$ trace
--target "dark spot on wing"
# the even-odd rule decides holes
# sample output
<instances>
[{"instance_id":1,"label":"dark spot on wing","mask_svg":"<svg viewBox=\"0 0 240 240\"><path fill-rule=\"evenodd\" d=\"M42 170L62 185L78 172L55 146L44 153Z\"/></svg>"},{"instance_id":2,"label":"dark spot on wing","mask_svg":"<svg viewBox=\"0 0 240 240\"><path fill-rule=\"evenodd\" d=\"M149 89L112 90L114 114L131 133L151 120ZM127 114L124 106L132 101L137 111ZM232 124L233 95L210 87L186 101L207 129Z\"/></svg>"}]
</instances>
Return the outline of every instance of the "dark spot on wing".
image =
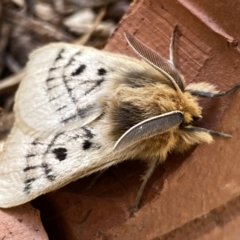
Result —
<instances>
[{"instance_id":1,"label":"dark spot on wing","mask_svg":"<svg viewBox=\"0 0 240 240\"><path fill-rule=\"evenodd\" d=\"M89 94L89 93L95 89L97 87L101 85L104 80L104 78L100 78L102 79L97 80L93 87L92 87L85 92L85 95Z\"/></svg>"},{"instance_id":2,"label":"dark spot on wing","mask_svg":"<svg viewBox=\"0 0 240 240\"><path fill-rule=\"evenodd\" d=\"M83 150L87 150L88 149L92 146L92 142L88 141L90 140L85 140L83 143L83 147L82 145L83 149Z\"/></svg>"},{"instance_id":3,"label":"dark spot on wing","mask_svg":"<svg viewBox=\"0 0 240 240\"><path fill-rule=\"evenodd\" d=\"M55 78L51 77L47 79L46 82L49 82L55 80Z\"/></svg>"},{"instance_id":4,"label":"dark spot on wing","mask_svg":"<svg viewBox=\"0 0 240 240\"><path fill-rule=\"evenodd\" d=\"M52 175L48 175L46 176L50 181L54 181L56 177L57 176Z\"/></svg>"},{"instance_id":5,"label":"dark spot on wing","mask_svg":"<svg viewBox=\"0 0 240 240\"><path fill-rule=\"evenodd\" d=\"M63 85L61 84L57 84L59 85L54 85L50 87L49 85L48 87L48 91L50 91L58 87L61 87Z\"/></svg>"},{"instance_id":6,"label":"dark spot on wing","mask_svg":"<svg viewBox=\"0 0 240 240\"><path fill-rule=\"evenodd\" d=\"M53 71L59 68L60 67L53 67L48 70L50 71L48 72Z\"/></svg>"},{"instance_id":7,"label":"dark spot on wing","mask_svg":"<svg viewBox=\"0 0 240 240\"><path fill-rule=\"evenodd\" d=\"M63 106L57 109L56 111L60 111L68 106L65 106L67 105Z\"/></svg>"},{"instance_id":8,"label":"dark spot on wing","mask_svg":"<svg viewBox=\"0 0 240 240\"><path fill-rule=\"evenodd\" d=\"M22 170L24 171L24 172L35 169L39 166L28 166Z\"/></svg>"},{"instance_id":9,"label":"dark spot on wing","mask_svg":"<svg viewBox=\"0 0 240 240\"><path fill-rule=\"evenodd\" d=\"M24 181L25 186L23 190L25 192L29 193L31 188L31 183L35 181L37 179L35 178L30 178Z\"/></svg>"},{"instance_id":10,"label":"dark spot on wing","mask_svg":"<svg viewBox=\"0 0 240 240\"><path fill-rule=\"evenodd\" d=\"M74 72L70 75L75 76L81 74L85 69L86 67L87 66L83 64L79 66L75 71L76 72Z\"/></svg>"},{"instance_id":11,"label":"dark spot on wing","mask_svg":"<svg viewBox=\"0 0 240 240\"><path fill-rule=\"evenodd\" d=\"M60 107L55 111L61 111L63 109L67 108L66 104L65 106Z\"/></svg>"},{"instance_id":12,"label":"dark spot on wing","mask_svg":"<svg viewBox=\"0 0 240 240\"><path fill-rule=\"evenodd\" d=\"M27 184L32 182L36 180L35 178L31 178L24 181L26 182L23 183Z\"/></svg>"},{"instance_id":13,"label":"dark spot on wing","mask_svg":"<svg viewBox=\"0 0 240 240\"><path fill-rule=\"evenodd\" d=\"M35 154L27 154L26 157L27 158L35 157L37 155Z\"/></svg>"},{"instance_id":14,"label":"dark spot on wing","mask_svg":"<svg viewBox=\"0 0 240 240\"><path fill-rule=\"evenodd\" d=\"M106 69L102 68L98 69L98 75L101 76L105 75L107 73Z\"/></svg>"},{"instance_id":15,"label":"dark spot on wing","mask_svg":"<svg viewBox=\"0 0 240 240\"><path fill-rule=\"evenodd\" d=\"M40 141L36 138L31 144L35 146L38 145L44 145L42 142L38 142ZM30 153L29 155L31 155ZM33 155L33 154L32 153L32 155Z\"/></svg>"},{"instance_id":16,"label":"dark spot on wing","mask_svg":"<svg viewBox=\"0 0 240 240\"><path fill-rule=\"evenodd\" d=\"M59 53L55 60L56 61L60 60L62 58L62 54L64 51L64 49L61 49L59 52Z\"/></svg>"},{"instance_id":17,"label":"dark spot on wing","mask_svg":"<svg viewBox=\"0 0 240 240\"><path fill-rule=\"evenodd\" d=\"M41 166L44 170L44 172L48 180L49 179L51 181L55 180L56 176L55 176L49 173L53 172L52 171L52 170L46 162L43 162Z\"/></svg>"},{"instance_id":18,"label":"dark spot on wing","mask_svg":"<svg viewBox=\"0 0 240 240\"><path fill-rule=\"evenodd\" d=\"M89 139L92 139L94 135L91 131L92 130L87 129L86 127L82 127L82 128L84 131L84 136Z\"/></svg>"},{"instance_id":19,"label":"dark spot on wing","mask_svg":"<svg viewBox=\"0 0 240 240\"><path fill-rule=\"evenodd\" d=\"M55 156L56 158L61 161L65 160L67 156L67 149L65 148L56 148L55 150L54 148L52 152L56 155Z\"/></svg>"},{"instance_id":20,"label":"dark spot on wing","mask_svg":"<svg viewBox=\"0 0 240 240\"><path fill-rule=\"evenodd\" d=\"M42 168L44 168L45 172L45 174L47 174L51 172L53 170L50 169L48 164L44 162L42 164Z\"/></svg>"},{"instance_id":21,"label":"dark spot on wing","mask_svg":"<svg viewBox=\"0 0 240 240\"><path fill-rule=\"evenodd\" d=\"M73 115L69 117L62 120L62 121L60 122L65 124L69 122L77 119L78 118L78 114L73 114Z\"/></svg>"}]
</instances>

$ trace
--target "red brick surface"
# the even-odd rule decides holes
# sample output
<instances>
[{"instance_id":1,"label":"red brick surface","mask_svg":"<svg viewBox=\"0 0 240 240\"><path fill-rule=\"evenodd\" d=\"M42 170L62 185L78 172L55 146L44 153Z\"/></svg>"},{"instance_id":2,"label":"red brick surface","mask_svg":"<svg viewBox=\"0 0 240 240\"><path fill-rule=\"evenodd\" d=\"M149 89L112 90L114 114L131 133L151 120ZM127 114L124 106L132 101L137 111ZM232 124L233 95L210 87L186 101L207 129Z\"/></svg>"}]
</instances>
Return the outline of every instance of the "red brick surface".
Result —
<instances>
[{"instance_id":1,"label":"red brick surface","mask_svg":"<svg viewBox=\"0 0 240 240\"><path fill-rule=\"evenodd\" d=\"M32 239L39 240L44 240L49 239L41 223L39 211L35 209L29 204L25 204L20 206L9 209L0 210L0 239L3 240L28 240Z\"/></svg>"},{"instance_id":2,"label":"red brick surface","mask_svg":"<svg viewBox=\"0 0 240 240\"><path fill-rule=\"evenodd\" d=\"M177 240L181 239L188 240L194 239L209 240L215 240L221 239L232 240L239 239L240 233L240 227L239 229L240 223L240 198L239 196L218 207L206 214L189 222L178 228L163 235L162 237L155 238L161 240Z\"/></svg>"},{"instance_id":3,"label":"red brick surface","mask_svg":"<svg viewBox=\"0 0 240 240\"><path fill-rule=\"evenodd\" d=\"M148 184L141 202L140 209L134 218L129 217L130 209L140 185L140 175L144 173L144 166L139 162L127 162L111 168L103 175L92 189L85 191L93 176L79 180L59 190L39 198L34 203L41 211L43 222L51 239L122 239L126 240L139 239L165 239L238 240L240 236L240 160L239 156L240 134L239 120L240 104L239 105L240 91L220 99L208 100L201 101L204 108L203 119L198 125L232 134L233 139L217 139L213 144L197 146L183 155L171 155L164 164L157 169ZM122 33L127 30L156 51L167 57L170 36L174 25L179 24L179 31L176 43L176 62L181 73L185 76L186 82L195 82L206 81L217 85L222 91L240 81L240 56L236 40L240 38L240 18L239 11L240 5L232 1L225 1L221 3L216 0L211 1L183 0L141 0L133 3L106 47L108 51L124 53L133 56L137 55L128 47Z\"/></svg>"},{"instance_id":4,"label":"red brick surface","mask_svg":"<svg viewBox=\"0 0 240 240\"><path fill-rule=\"evenodd\" d=\"M206 100L202 102L204 109L204 118L199 124L206 127L227 132L233 134L233 139L218 139L211 145L204 145L194 148L184 155L178 155L170 156L167 162L158 168L148 185L143 197L139 211L134 218L129 218L129 211L140 184L139 178L145 168L138 162L124 163L112 168L102 176L98 183L90 190L84 193L83 189L91 181L91 177L74 183L54 193L49 194L45 197L55 209L53 214L59 214L66 233L71 234L72 239L153 239L157 238L166 239L192 239L196 236L200 239L230 239L238 239L238 223L240 223L238 207L233 204L232 209L236 209L233 217L234 210L228 213L229 221L225 221L221 213L216 212L213 220L209 212L222 206L223 208L232 198L236 199L240 192L240 163L238 155L239 137L239 118L238 113L240 109L239 101L240 93L228 95L222 99ZM237 14L230 14L235 6L217 3L209 5L207 1L200 3L181 1L149 1L136 1L131 7L106 47L110 51L136 56L128 46L123 36L125 30L133 34L164 56L168 57L168 45L173 27L177 22L179 26L176 55L177 66L185 77L187 82L193 82L207 81L215 84L222 90L239 81L240 70L238 66L240 61L238 47L235 40L240 33L235 25L235 31L227 31L231 24L225 21L239 22L240 18ZM201 9L199 16L195 15L194 8ZM51 222L48 222L48 228L51 229ZM199 224L206 227L198 229ZM212 9L215 14L210 16ZM218 221L223 222L219 226Z\"/></svg>"}]
</instances>

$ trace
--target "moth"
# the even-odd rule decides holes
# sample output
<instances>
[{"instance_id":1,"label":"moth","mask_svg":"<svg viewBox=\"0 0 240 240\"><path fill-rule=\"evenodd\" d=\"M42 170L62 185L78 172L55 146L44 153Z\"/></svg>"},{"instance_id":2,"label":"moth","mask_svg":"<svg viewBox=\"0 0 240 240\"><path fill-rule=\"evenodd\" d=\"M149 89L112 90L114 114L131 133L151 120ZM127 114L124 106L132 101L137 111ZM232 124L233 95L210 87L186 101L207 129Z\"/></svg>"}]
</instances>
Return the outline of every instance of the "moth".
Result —
<instances>
[{"instance_id":1,"label":"moth","mask_svg":"<svg viewBox=\"0 0 240 240\"><path fill-rule=\"evenodd\" d=\"M214 136L230 137L230 135L194 126L195 121L201 118L201 108L198 102L198 97L212 98L222 96L239 88L240 83L223 92L219 92L214 85L205 82L186 84L183 78L175 67L173 50L176 30L175 26L170 43L170 61L164 58L129 33L125 33L126 40L143 61L122 55L97 50L93 48L64 43L57 43L48 45L37 50L30 55L30 59L25 69L25 76L16 94L14 107L15 117L15 122L10 134L4 146L0 162L0 207L6 208L22 204L50 191L57 189L71 182L95 172L100 171L125 160L140 159L147 163L148 167L134 205L133 211L137 210L141 196L147 181L158 164L164 162L169 152L182 152L199 143L211 143Z\"/></svg>"}]
</instances>

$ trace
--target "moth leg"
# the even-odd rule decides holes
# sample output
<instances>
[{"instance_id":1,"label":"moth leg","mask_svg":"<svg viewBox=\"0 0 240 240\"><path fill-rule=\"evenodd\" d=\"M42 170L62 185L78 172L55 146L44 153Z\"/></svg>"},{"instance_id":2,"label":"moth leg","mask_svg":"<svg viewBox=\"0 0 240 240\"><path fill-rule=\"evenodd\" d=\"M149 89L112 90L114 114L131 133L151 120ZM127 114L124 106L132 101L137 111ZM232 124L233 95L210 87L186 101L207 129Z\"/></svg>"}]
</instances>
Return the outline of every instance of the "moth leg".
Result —
<instances>
[{"instance_id":1,"label":"moth leg","mask_svg":"<svg viewBox=\"0 0 240 240\"><path fill-rule=\"evenodd\" d=\"M102 175L106 170L101 170L101 172L100 170L92 180L91 182L86 189L87 190L91 189L95 184L97 181Z\"/></svg>"},{"instance_id":2,"label":"moth leg","mask_svg":"<svg viewBox=\"0 0 240 240\"><path fill-rule=\"evenodd\" d=\"M173 30L170 42L169 51L169 58L170 62L174 65L172 66L175 66L174 61L174 48L176 35L177 27L179 26L175 25Z\"/></svg>"},{"instance_id":3,"label":"moth leg","mask_svg":"<svg viewBox=\"0 0 240 240\"><path fill-rule=\"evenodd\" d=\"M138 209L139 203L141 198L146 185L149 179L152 175L159 162L159 160L157 157L154 162L152 162L148 169L143 178L143 181L141 185L139 190L138 191L135 201L135 202L132 209L131 216L134 216L134 214Z\"/></svg>"},{"instance_id":4,"label":"moth leg","mask_svg":"<svg viewBox=\"0 0 240 240\"><path fill-rule=\"evenodd\" d=\"M201 97L210 98L219 97L227 95L227 94L235 91L240 88L240 83L239 83L235 85L229 89L225 91L216 93L212 92L208 92L197 90L190 91L192 95L200 96Z\"/></svg>"}]
</instances>

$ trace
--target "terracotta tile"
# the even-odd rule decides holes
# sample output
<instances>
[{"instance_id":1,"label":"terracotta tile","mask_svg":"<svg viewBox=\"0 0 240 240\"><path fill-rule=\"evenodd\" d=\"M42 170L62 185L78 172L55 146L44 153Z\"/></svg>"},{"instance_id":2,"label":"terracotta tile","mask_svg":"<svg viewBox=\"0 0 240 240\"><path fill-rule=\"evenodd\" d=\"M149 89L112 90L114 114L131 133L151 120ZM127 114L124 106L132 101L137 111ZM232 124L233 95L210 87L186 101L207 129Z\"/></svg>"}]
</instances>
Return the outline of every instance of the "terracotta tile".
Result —
<instances>
[{"instance_id":1,"label":"terracotta tile","mask_svg":"<svg viewBox=\"0 0 240 240\"><path fill-rule=\"evenodd\" d=\"M20 206L8 209L1 209L0 212L0 239L9 239L13 240L26 239L44 240L48 239L48 237L42 225L39 211L35 209L28 203Z\"/></svg>"}]
</instances>

